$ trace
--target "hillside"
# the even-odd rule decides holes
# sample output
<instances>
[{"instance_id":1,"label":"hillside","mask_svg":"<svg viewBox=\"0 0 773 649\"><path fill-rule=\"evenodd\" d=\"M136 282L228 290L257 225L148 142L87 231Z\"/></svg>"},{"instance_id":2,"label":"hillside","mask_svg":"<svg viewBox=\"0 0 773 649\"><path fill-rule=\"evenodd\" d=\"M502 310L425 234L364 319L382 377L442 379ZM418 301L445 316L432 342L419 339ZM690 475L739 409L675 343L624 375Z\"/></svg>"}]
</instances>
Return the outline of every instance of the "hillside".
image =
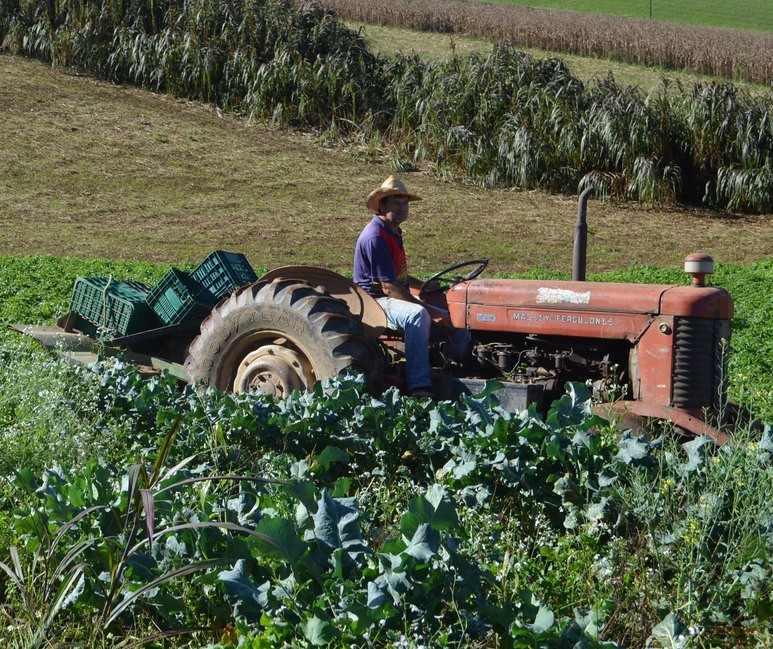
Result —
<instances>
[{"instance_id":1,"label":"hillside","mask_svg":"<svg viewBox=\"0 0 773 649\"><path fill-rule=\"evenodd\" d=\"M162 261L198 261L215 248L244 251L255 265L267 267L304 262L349 271L354 241L367 216L363 198L391 172L386 161L368 157L366 151L323 148L310 135L263 126L215 111L213 107L57 71L39 62L0 55L4 82L0 88L0 106L10 138L0 139L0 252L19 256L46 253L87 258L97 257ZM493 273L525 272L537 268L569 272L577 199L536 192L478 189L444 181L427 172L404 174L408 186L424 197L406 227L413 268L425 274L462 258L491 257ZM641 207L592 201L590 207L589 270L593 272L641 264L678 268L685 254L698 249L713 254L719 263L747 263L768 257L773 242L769 217L747 217L694 209Z\"/></svg>"}]
</instances>

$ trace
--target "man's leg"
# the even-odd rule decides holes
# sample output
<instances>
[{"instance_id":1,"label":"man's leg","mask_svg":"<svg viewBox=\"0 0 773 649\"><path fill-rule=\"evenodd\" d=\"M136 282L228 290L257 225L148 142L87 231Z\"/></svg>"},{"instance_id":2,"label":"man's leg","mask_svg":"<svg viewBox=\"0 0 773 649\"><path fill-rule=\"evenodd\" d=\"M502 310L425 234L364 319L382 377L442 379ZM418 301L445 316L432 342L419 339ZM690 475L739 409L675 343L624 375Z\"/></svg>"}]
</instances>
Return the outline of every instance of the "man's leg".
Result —
<instances>
[{"instance_id":1,"label":"man's leg","mask_svg":"<svg viewBox=\"0 0 773 649\"><path fill-rule=\"evenodd\" d=\"M452 327L454 326L442 327L433 325L431 332L433 336L446 341L448 346L447 348L451 355L453 360L461 362L463 360L471 342L471 333L468 329Z\"/></svg>"},{"instance_id":2,"label":"man's leg","mask_svg":"<svg viewBox=\"0 0 773 649\"><path fill-rule=\"evenodd\" d=\"M406 353L406 381L408 389L427 388L432 385L429 358L429 337L431 322L429 314L421 305L393 298L384 297L377 300L386 313L389 325L404 334Z\"/></svg>"}]
</instances>

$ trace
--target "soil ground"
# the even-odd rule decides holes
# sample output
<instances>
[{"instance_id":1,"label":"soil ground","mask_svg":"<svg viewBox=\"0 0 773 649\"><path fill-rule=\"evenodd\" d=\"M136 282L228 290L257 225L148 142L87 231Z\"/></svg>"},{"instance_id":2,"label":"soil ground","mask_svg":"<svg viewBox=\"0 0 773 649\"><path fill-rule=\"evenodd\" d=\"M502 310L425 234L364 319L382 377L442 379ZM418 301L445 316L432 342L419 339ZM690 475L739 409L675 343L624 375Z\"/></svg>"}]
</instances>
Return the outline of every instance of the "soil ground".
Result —
<instances>
[{"instance_id":1,"label":"soil ground","mask_svg":"<svg viewBox=\"0 0 773 649\"><path fill-rule=\"evenodd\" d=\"M311 135L249 123L238 116L223 115L209 106L74 75L34 61L0 54L0 253L15 256L43 254L81 258L102 258L197 263L214 249L244 252L257 269L292 264L312 264L348 273L356 237L368 218L364 198L391 173L386 161L372 160L362 152L321 147ZM508 190L485 190L443 181L427 171L401 175L411 191L422 195L404 229L411 267L420 276L462 259L491 257L490 275L532 271L571 272L572 236L577 212L577 197ZM590 202L588 272L625 268L635 265L678 268L687 252L700 251L712 254L718 263L746 264L769 256L773 246L772 217L736 215L676 207L652 207Z\"/></svg>"}]
</instances>

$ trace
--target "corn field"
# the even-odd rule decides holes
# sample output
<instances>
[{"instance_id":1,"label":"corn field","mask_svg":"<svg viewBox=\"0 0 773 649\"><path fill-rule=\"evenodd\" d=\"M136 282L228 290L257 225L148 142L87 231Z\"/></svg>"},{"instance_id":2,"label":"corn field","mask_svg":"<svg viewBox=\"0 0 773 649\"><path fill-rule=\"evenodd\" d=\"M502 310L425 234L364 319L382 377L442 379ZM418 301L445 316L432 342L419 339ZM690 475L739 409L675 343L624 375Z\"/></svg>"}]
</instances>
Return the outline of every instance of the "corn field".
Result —
<instances>
[{"instance_id":1,"label":"corn field","mask_svg":"<svg viewBox=\"0 0 773 649\"><path fill-rule=\"evenodd\" d=\"M314 130L326 139L340 139L387 153L397 171L425 165L443 176L487 186L505 186L573 193L591 185L602 193L651 203L680 201L736 211L767 212L773 210L773 130L767 109L771 96L752 96L730 84L697 83L690 89L668 81L649 95L608 78L586 85L574 77L559 58L536 60L510 43L498 44L491 55L460 57L430 63L415 57L382 58L371 53L363 39L318 5L295 7L275 0L0 0L0 42L4 51L35 57L59 66L67 66L119 84L131 84L214 104L253 119Z\"/></svg>"},{"instance_id":2,"label":"corn field","mask_svg":"<svg viewBox=\"0 0 773 649\"><path fill-rule=\"evenodd\" d=\"M773 35L739 30L689 26L610 16L524 7L515 5L453 0L318 0L321 4L343 18L374 24L390 25L419 30L463 34L503 41L511 41L521 46L594 57L611 58L628 62L758 83L770 83L773 79Z\"/></svg>"}]
</instances>

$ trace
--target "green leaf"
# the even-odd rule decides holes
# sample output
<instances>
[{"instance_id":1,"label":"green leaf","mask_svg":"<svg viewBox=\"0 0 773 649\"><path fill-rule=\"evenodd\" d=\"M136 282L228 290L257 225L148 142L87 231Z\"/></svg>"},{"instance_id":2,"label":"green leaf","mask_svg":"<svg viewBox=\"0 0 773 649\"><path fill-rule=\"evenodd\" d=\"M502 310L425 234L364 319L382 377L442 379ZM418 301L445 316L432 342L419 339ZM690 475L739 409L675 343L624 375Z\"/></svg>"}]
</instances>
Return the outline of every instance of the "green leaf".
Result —
<instances>
[{"instance_id":1,"label":"green leaf","mask_svg":"<svg viewBox=\"0 0 773 649\"><path fill-rule=\"evenodd\" d=\"M444 487L438 484L434 484L429 487L425 495L429 503L434 507L435 511L431 521L427 521L437 529L452 529L458 527L459 522L453 501Z\"/></svg>"},{"instance_id":2,"label":"green leaf","mask_svg":"<svg viewBox=\"0 0 773 649\"><path fill-rule=\"evenodd\" d=\"M565 515L563 523L564 528L570 530L575 529L580 525L579 516L579 509L573 502L564 502Z\"/></svg>"},{"instance_id":3,"label":"green leaf","mask_svg":"<svg viewBox=\"0 0 773 649\"><path fill-rule=\"evenodd\" d=\"M401 533L407 538L412 538L421 524L431 525L434 529L442 531L453 530L459 528L459 520L452 500L442 485L434 484L429 488L424 496L418 496L410 501L408 511L401 519L400 528Z\"/></svg>"},{"instance_id":4,"label":"green leaf","mask_svg":"<svg viewBox=\"0 0 773 649\"><path fill-rule=\"evenodd\" d=\"M592 416L592 403L590 390L583 383L571 382L565 386L566 394L552 403L546 421L555 428L561 428L573 425L580 425Z\"/></svg>"},{"instance_id":5,"label":"green leaf","mask_svg":"<svg viewBox=\"0 0 773 649\"><path fill-rule=\"evenodd\" d=\"M74 507L79 508L85 506L85 500L83 497L83 490L75 486L70 486L67 490L67 497L70 503Z\"/></svg>"},{"instance_id":6,"label":"green leaf","mask_svg":"<svg viewBox=\"0 0 773 649\"><path fill-rule=\"evenodd\" d=\"M682 475L690 474L700 468L704 462L704 456L707 451L713 449L713 443L709 437L701 436L687 442L682 445L682 449L687 453L687 462L681 465L679 469Z\"/></svg>"},{"instance_id":7,"label":"green leaf","mask_svg":"<svg viewBox=\"0 0 773 649\"><path fill-rule=\"evenodd\" d=\"M440 536L438 531L426 523L422 523L418 527L415 533L408 543L405 552L420 564L427 564L437 553L440 547Z\"/></svg>"},{"instance_id":8,"label":"green leaf","mask_svg":"<svg viewBox=\"0 0 773 649\"><path fill-rule=\"evenodd\" d=\"M369 582L367 588L367 606L371 609L377 609L381 607L386 600L386 593L374 582Z\"/></svg>"},{"instance_id":9,"label":"green leaf","mask_svg":"<svg viewBox=\"0 0 773 649\"><path fill-rule=\"evenodd\" d=\"M598 475L598 484L600 488L609 487L619 480L619 475L610 470L605 469L601 471Z\"/></svg>"},{"instance_id":10,"label":"green leaf","mask_svg":"<svg viewBox=\"0 0 773 649\"><path fill-rule=\"evenodd\" d=\"M487 619L500 634L508 635L509 630L518 617L520 612L517 604L512 601L505 601L499 606L494 606L484 602L481 603L481 612L485 615Z\"/></svg>"},{"instance_id":11,"label":"green leaf","mask_svg":"<svg viewBox=\"0 0 773 649\"><path fill-rule=\"evenodd\" d=\"M742 599L755 601L765 599L761 596L764 591L765 585L769 583L770 571L763 567L762 560L758 559L752 562L739 572L737 577L738 581L743 587L741 590L741 595Z\"/></svg>"},{"instance_id":12,"label":"green leaf","mask_svg":"<svg viewBox=\"0 0 773 649\"><path fill-rule=\"evenodd\" d=\"M266 603L266 596L264 591L254 586L248 577L246 564L245 560L238 560L231 570L225 570L218 573L218 577L223 585L228 602L234 607L234 615L237 620L245 620L249 622L259 622L263 608Z\"/></svg>"},{"instance_id":13,"label":"green leaf","mask_svg":"<svg viewBox=\"0 0 773 649\"><path fill-rule=\"evenodd\" d=\"M151 553L152 551L152 541L155 531L155 502L153 492L149 489L140 489L139 491L142 507L145 513L145 523L148 539L148 548Z\"/></svg>"},{"instance_id":14,"label":"green leaf","mask_svg":"<svg viewBox=\"0 0 773 649\"><path fill-rule=\"evenodd\" d=\"M584 513L587 520L592 521L599 521L603 520L608 509L614 504L614 500L610 497L604 496L597 502L587 504L584 509Z\"/></svg>"},{"instance_id":15,"label":"green leaf","mask_svg":"<svg viewBox=\"0 0 773 649\"><path fill-rule=\"evenodd\" d=\"M630 431L626 431L618 441L618 446L619 450L617 454L614 458L614 461L628 465L644 459L650 455L651 449L651 445L641 437L634 437Z\"/></svg>"},{"instance_id":16,"label":"green leaf","mask_svg":"<svg viewBox=\"0 0 773 649\"><path fill-rule=\"evenodd\" d=\"M558 478L553 486L553 491L557 494L563 497L577 497L578 493L578 486L571 476L568 474Z\"/></svg>"},{"instance_id":17,"label":"green leaf","mask_svg":"<svg viewBox=\"0 0 773 649\"><path fill-rule=\"evenodd\" d=\"M458 480L462 480L476 470L477 466L477 459L472 459L458 463L453 467L452 474L453 477Z\"/></svg>"},{"instance_id":18,"label":"green leaf","mask_svg":"<svg viewBox=\"0 0 773 649\"><path fill-rule=\"evenodd\" d=\"M120 602L115 605L110 614L105 620L105 626L109 626L128 608L133 605L138 598L148 596L153 593L156 589L171 581L189 576L197 572L206 571L214 567L224 563L224 559L216 559L189 564L165 574L133 591L125 596Z\"/></svg>"},{"instance_id":19,"label":"green leaf","mask_svg":"<svg viewBox=\"0 0 773 649\"><path fill-rule=\"evenodd\" d=\"M585 634L593 638L597 637L603 626L603 619L601 613L598 609L594 609L584 612L575 609L575 622L580 630Z\"/></svg>"},{"instance_id":20,"label":"green leaf","mask_svg":"<svg viewBox=\"0 0 773 649\"><path fill-rule=\"evenodd\" d=\"M325 646L335 639L338 635L336 630L329 621L323 620L315 616L304 621L301 625L301 627L306 638L313 646Z\"/></svg>"},{"instance_id":21,"label":"green leaf","mask_svg":"<svg viewBox=\"0 0 773 649\"><path fill-rule=\"evenodd\" d=\"M551 629L555 622L555 617L551 610L544 606L540 606L533 623L526 626L536 634L540 634L545 633Z\"/></svg>"},{"instance_id":22,"label":"green leaf","mask_svg":"<svg viewBox=\"0 0 773 649\"><path fill-rule=\"evenodd\" d=\"M379 555L379 561L381 568L381 572L374 581L377 587L382 588L391 595L395 603L399 602L402 595L413 588L413 584L406 574L406 564L410 562L405 555L390 554L381 552Z\"/></svg>"},{"instance_id":23,"label":"green leaf","mask_svg":"<svg viewBox=\"0 0 773 649\"><path fill-rule=\"evenodd\" d=\"M310 481L294 479L283 484L281 490L294 496L309 513L313 514L317 508L317 492L314 486Z\"/></svg>"},{"instance_id":24,"label":"green leaf","mask_svg":"<svg viewBox=\"0 0 773 649\"><path fill-rule=\"evenodd\" d=\"M681 648L683 643L679 640L679 636L686 632L686 627L681 622L674 612L670 612L661 622L652 629L647 645L661 648L662 649L677 649Z\"/></svg>"},{"instance_id":25,"label":"green leaf","mask_svg":"<svg viewBox=\"0 0 773 649\"><path fill-rule=\"evenodd\" d=\"M267 538L265 540L256 536L250 536L248 543L253 556L263 556L288 561L293 568L297 566L305 551L305 545L298 535L293 524L282 518L266 518L261 520L256 527L256 531Z\"/></svg>"},{"instance_id":26,"label":"green leaf","mask_svg":"<svg viewBox=\"0 0 773 649\"><path fill-rule=\"evenodd\" d=\"M348 465L350 461L349 455L341 449L335 446L327 446L315 459L312 469L315 472L321 470L325 471L330 469L333 464L339 463L344 465Z\"/></svg>"},{"instance_id":27,"label":"green leaf","mask_svg":"<svg viewBox=\"0 0 773 649\"><path fill-rule=\"evenodd\" d=\"M366 549L361 534L359 524L359 513L357 506L356 499L351 498L343 499L333 499L325 489L317 505L317 511L313 516L315 537L320 544L328 549L356 547L361 550Z\"/></svg>"},{"instance_id":28,"label":"green leaf","mask_svg":"<svg viewBox=\"0 0 773 649\"><path fill-rule=\"evenodd\" d=\"M74 567L73 571L61 586L52 609L52 613L75 604L85 589L85 579L83 571L86 567L86 563L81 563Z\"/></svg>"},{"instance_id":29,"label":"green leaf","mask_svg":"<svg viewBox=\"0 0 773 649\"><path fill-rule=\"evenodd\" d=\"M353 482L352 478L346 477L342 477L337 479L333 487L332 496L337 499L343 498L347 496L352 488Z\"/></svg>"}]
</instances>

